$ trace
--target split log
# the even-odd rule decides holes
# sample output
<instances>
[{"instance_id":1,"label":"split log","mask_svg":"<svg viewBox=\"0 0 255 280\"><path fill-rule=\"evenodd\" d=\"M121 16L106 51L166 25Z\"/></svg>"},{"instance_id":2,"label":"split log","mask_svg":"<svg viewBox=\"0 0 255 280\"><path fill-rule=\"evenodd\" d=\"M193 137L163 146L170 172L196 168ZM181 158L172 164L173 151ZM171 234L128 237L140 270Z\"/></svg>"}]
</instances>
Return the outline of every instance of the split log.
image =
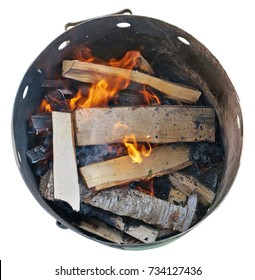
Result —
<instances>
[{"instance_id":1,"label":"split log","mask_svg":"<svg viewBox=\"0 0 255 280\"><path fill-rule=\"evenodd\" d=\"M201 95L200 91L187 86L177 84L167 81L136 71L119 68L103 65L77 61L77 60L69 61L71 60L64 60L62 68L62 77L69 78L87 83L91 83L94 84L98 82L103 79L111 79L116 77L128 80L142 84L148 85L160 91L165 94L168 98L189 103L195 103Z\"/></svg>"},{"instance_id":2,"label":"split log","mask_svg":"<svg viewBox=\"0 0 255 280\"><path fill-rule=\"evenodd\" d=\"M136 180L140 180L170 173L177 171L192 164L189 158L189 147L181 145L170 146L164 145L153 149L150 156L143 158L143 162L141 164L133 163L131 158L127 156L120 157L106 161L92 164L80 168L80 172L88 187L89 188L95 188L96 190L100 190L111 187L124 184Z\"/></svg>"},{"instance_id":3,"label":"split log","mask_svg":"<svg viewBox=\"0 0 255 280\"><path fill-rule=\"evenodd\" d=\"M185 175L184 173L178 172L172 173L174 174L169 175L169 179L173 186L182 192L186 195L189 196L194 193L198 193L198 199L203 205L208 206L212 203L215 197L215 193L207 188L202 184L194 177L190 175Z\"/></svg>"},{"instance_id":4,"label":"split log","mask_svg":"<svg viewBox=\"0 0 255 280\"><path fill-rule=\"evenodd\" d=\"M138 240L131 237L118 230L113 228L109 228L109 226L103 222L97 219L93 218L86 218L85 221L79 222L81 223L77 226L84 230L111 242L118 244L139 244Z\"/></svg>"},{"instance_id":5,"label":"split log","mask_svg":"<svg viewBox=\"0 0 255 280\"><path fill-rule=\"evenodd\" d=\"M156 241L159 231L158 229L155 229L145 224L140 221L129 218L128 217L128 221L127 221L122 217L101 209L99 208L94 207L90 205L82 203L80 213L91 216L95 217L114 227L143 242L144 243L151 243Z\"/></svg>"},{"instance_id":6,"label":"split log","mask_svg":"<svg viewBox=\"0 0 255 280\"><path fill-rule=\"evenodd\" d=\"M184 142L209 141L215 141L215 114L213 108L204 107L178 106L154 106L152 107L126 107L104 108L99 108L81 109L75 111L75 125L77 144L81 146L90 145L95 145L111 143L122 142L126 135L135 134L136 140L138 142L163 143Z\"/></svg>"},{"instance_id":7,"label":"split log","mask_svg":"<svg viewBox=\"0 0 255 280\"><path fill-rule=\"evenodd\" d=\"M188 208L175 205L168 202L151 196L143 193L139 191L121 188L115 188L117 189L105 190L100 192L87 202L91 205L114 213L123 216L127 216L131 217L135 219L141 220L149 224L152 224L160 226L164 228L171 228L174 230L182 231L187 229L187 225L190 225L190 216L188 216Z\"/></svg>"},{"instance_id":8,"label":"split log","mask_svg":"<svg viewBox=\"0 0 255 280\"><path fill-rule=\"evenodd\" d=\"M177 189L173 188L172 188L169 193L168 201L171 203L185 203L187 198L187 197L184 193Z\"/></svg>"},{"instance_id":9,"label":"split log","mask_svg":"<svg viewBox=\"0 0 255 280\"><path fill-rule=\"evenodd\" d=\"M41 178L39 185L39 188L40 192L45 199L52 201L54 201L54 188L53 173L52 169L49 169Z\"/></svg>"},{"instance_id":10,"label":"split log","mask_svg":"<svg viewBox=\"0 0 255 280\"><path fill-rule=\"evenodd\" d=\"M68 202L74 210L79 211L80 207L80 194L78 180L78 175L76 161L73 129L71 117L72 117L70 113L56 112L52 112L53 134L53 162L54 184L54 198L62 200Z\"/></svg>"},{"instance_id":11,"label":"split log","mask_svg":"<svg viewBox=\"0 0 255 280\"><path fill-rule=\"evenodd\" d=\"M183 232L187 231L190 227L192 223L193 218L196 210L197 204L197 194L194 194L189 197L186 207L185 207L187 211L186 214L185 218L182 225L178 224L179 225L175 227L175 230L182 232ZM178 227L179 226L181 227Z\"/></svg>"}]
</instances>

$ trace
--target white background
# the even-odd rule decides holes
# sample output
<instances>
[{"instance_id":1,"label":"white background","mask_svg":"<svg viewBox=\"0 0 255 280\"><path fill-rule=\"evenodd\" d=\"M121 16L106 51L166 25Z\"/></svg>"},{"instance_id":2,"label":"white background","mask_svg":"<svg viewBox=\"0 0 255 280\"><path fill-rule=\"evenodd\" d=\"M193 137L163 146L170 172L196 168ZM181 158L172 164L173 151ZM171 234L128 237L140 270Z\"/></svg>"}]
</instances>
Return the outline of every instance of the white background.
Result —
<instances>
[{"instance_id":1,"label":"white background","mask_svg":"<svg viewBox=\"0 0 255 280\"><path fill-rule=\"evenodd\" d=\"M117 268L128 267L144 269L148 266L201 266L204 272L201 277L189 277L195 279L251 279L253 275L255 245L254 236L255 191L254 178L254 135L255 95L253 83L255 79L254 32L254 9L251 1L165 1L161 0L141 1L115 1L111 0L101 1L48 1L12 1L1 1L0 14L1 31L0 46L0 107L0 173L0 257L2 261L3 279L71 279L71 277L54 276L54 271L58 266L92 268L96 266L106 268L111 265ZM11 140L11 117L14 100L19 84L25 72L32 62L47 45L63 32L64 23L91 18L119 11L124 8L130 8L134 14L157 18L182 28L203 43L218 59L227 72L239 95L244 118L244 147L239 172L231 191L220 207L207 219L184 237L164 247L143 251L124 251L107 247L87 239L69 230L61 230L56 227L54 219L45 212L29 192L20 175L14 159ZM150 277L154 279L166 279L170 276L161 276ZM148 279L148 277L140 276L136 279ZM187 277L176 277L176 279L190 279Z\"/></svg>"}]
</instances>

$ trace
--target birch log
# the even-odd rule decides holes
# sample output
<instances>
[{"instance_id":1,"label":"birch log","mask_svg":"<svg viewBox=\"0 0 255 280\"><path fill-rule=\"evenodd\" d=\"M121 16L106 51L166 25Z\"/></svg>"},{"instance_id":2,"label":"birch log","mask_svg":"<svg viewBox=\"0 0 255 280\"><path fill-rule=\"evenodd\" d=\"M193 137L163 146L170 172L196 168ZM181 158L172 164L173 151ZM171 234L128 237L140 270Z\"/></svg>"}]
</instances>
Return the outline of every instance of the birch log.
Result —
<instances>
[{"instance_id":1,"label":"birch log","mask_svg":"<svg viewBox=\"0 0 255 280\"><path fill-rule=\"evenodd\" d=\"M119 188L115 188L117 189L105 190L100 192L87 202L94 206L114 213L118 215L124 216L128 216L145 222L150 224L154 224L160 226L164 228L171 228L174 230L185 231L190 224L193 216L192 214L194 211L195 203L192 203L192 210L189 210L190 208L178 206L174 204L170 204L169 202L153 197L136 190L127 189ZM192 213L189 211L193 211Z\"/></svg>"}]
</instances>

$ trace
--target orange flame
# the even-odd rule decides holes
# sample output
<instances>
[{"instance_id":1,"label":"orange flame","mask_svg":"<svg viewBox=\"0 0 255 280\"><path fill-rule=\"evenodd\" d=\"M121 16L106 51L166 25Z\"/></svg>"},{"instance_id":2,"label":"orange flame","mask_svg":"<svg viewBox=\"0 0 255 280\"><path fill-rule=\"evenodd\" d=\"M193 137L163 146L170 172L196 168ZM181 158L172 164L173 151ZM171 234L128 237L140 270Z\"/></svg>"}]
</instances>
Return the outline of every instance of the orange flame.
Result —
<instances>
[{"instance_id":1,"label":"orange flame","mask_svg":"<svg viewBox=\"0 0 255 280\"><path fill-rule=\"evenodd\" d=\"M40 106L39 111L41 113L51 113L52 111L51 106L47 100L45 99L43 99Z\"/></svg>"},{"instance_id":2,"label":"orange flame","mask_svg":"<svg viewBox=\"0 0 255 280\"><path fill-rule=\"evenodd\" d=\"M70 111L72 111L78 108L108 107L109 101L115 97L117 93L127 88L130 84L130 80L116 77L109 79L103 79L96 84L92 84L88 92L85 95L80 88L74 97L66 100L69 105ZM135 50L128 51L120 60L113 58L108 61L104 61L98 58L93 56L91 50L84 47L75 52L74 59L99 64L131 70L138 64L140 57L140 52ZM138 94L142 94L148 105L152 103L156 103L160 104L160 100L150 89L143 85L143 89L137 92ZM40 109L40 112L52 112L51 107L49 103L44 99L42 102Z\"/></svg>"},{"instance_id":3,"label":"orange flame","mask_svg":"<svg viewBox=\"0 0 255 280\"><path fill-rule=\"evenodd\" d=\"M158 97L155 93L149 91L149 89L147 90L145 86L144 86L142 90L139 91L139 93L141 93L144 97L148 105L149 105L153 102L157 102L155 103L160 104L160 101Z\"/></svg>"},{"instance_id":4,"label":"orange flame","mask_svg":"<svg viewBox=\"0 0 255 280\"><path fill-rule=\"evenodd\" d=\"M141 157L149 157L152 149L150 144L148 142L149 148L149 150L146 149L145 144L143 144L139 147L137 143L136 138L134 134L130 134L132 135L126 136L123 140L123 142L125 146L127 149L128 154L131 158L133 161L133 163L141 163L143 162L143 158Z\"/></svg>"}]
</instances>

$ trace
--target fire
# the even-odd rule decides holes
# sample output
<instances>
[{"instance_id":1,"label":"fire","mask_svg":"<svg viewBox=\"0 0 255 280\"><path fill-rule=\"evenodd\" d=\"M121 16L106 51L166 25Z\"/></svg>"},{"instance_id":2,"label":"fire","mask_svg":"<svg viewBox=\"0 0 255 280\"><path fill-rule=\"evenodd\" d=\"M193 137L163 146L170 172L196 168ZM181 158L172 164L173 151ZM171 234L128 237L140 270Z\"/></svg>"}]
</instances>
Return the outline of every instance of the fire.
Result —
<instances>
[{"instance_id":1,"label":"fire","mask_svg":"<svg viewBox=\"0 0 255 280\"><path fill-rule=\"evenodd\" d=\"M52 111L51 106L47 100L45 99L43 99L40 106L39 111L41 113L51 113Z\"/></svg>"},{"instance_id":2,"label":"fire","mask_svg":"<svg viewBox=\"0 0 255 280\"><path fill-rule=\"evenodd\" d=\"M139 91L139 93L141 93L144 97L147 103L147 104L151 104L153 102L157 102L155 103L160 104L160 101L156 94L151 91L144 86L142 90Z\"/></svg>"},{"instance_id":3,"label":"fire","mask_svg":"<svg viewBox=\"0 0 255 280\"><path fill-rule=\"evenodd\" d=\"M143 159L142 157L149 157L152 149L150 144L148 142L149 150L147 150L145 144L140 145L140 148L139 145L137 143L136 138L134 134L130 134L132 135L126 136L123 140L123 142L125 146L127 149L128 154L131 158L133 161L133 163L142 163Z\"/></svg>"},{"instance_id":4,"label":"fire","mask_svg":"<svg viewBox=\"0 0 255 280\"><path fill-rule=\"evenodd\" d=\"M123 90L125 90L130 84L130 80L116 77L109 79L105 78L95 84L92 84L88 91L85 95L80 87L74 97L66 100L68 104L71 111L80 108L107 107L112 99ZM86 48L83 48L75 52L75 59L83 61L115 67L122 68L130 70L134 69L138 64L140 57L140 52L135 50L128 51L120 60L113 58L108 61L105 61L93 56L90 50ZM142 94L147 104L156 103L160 104L160 100L150 89L145 86L140 90L136 94ZM41 113L50 112L52 111L50 105L46 99L44 99L41 104L40 111Z\"/></svg>"}]
</instances>

